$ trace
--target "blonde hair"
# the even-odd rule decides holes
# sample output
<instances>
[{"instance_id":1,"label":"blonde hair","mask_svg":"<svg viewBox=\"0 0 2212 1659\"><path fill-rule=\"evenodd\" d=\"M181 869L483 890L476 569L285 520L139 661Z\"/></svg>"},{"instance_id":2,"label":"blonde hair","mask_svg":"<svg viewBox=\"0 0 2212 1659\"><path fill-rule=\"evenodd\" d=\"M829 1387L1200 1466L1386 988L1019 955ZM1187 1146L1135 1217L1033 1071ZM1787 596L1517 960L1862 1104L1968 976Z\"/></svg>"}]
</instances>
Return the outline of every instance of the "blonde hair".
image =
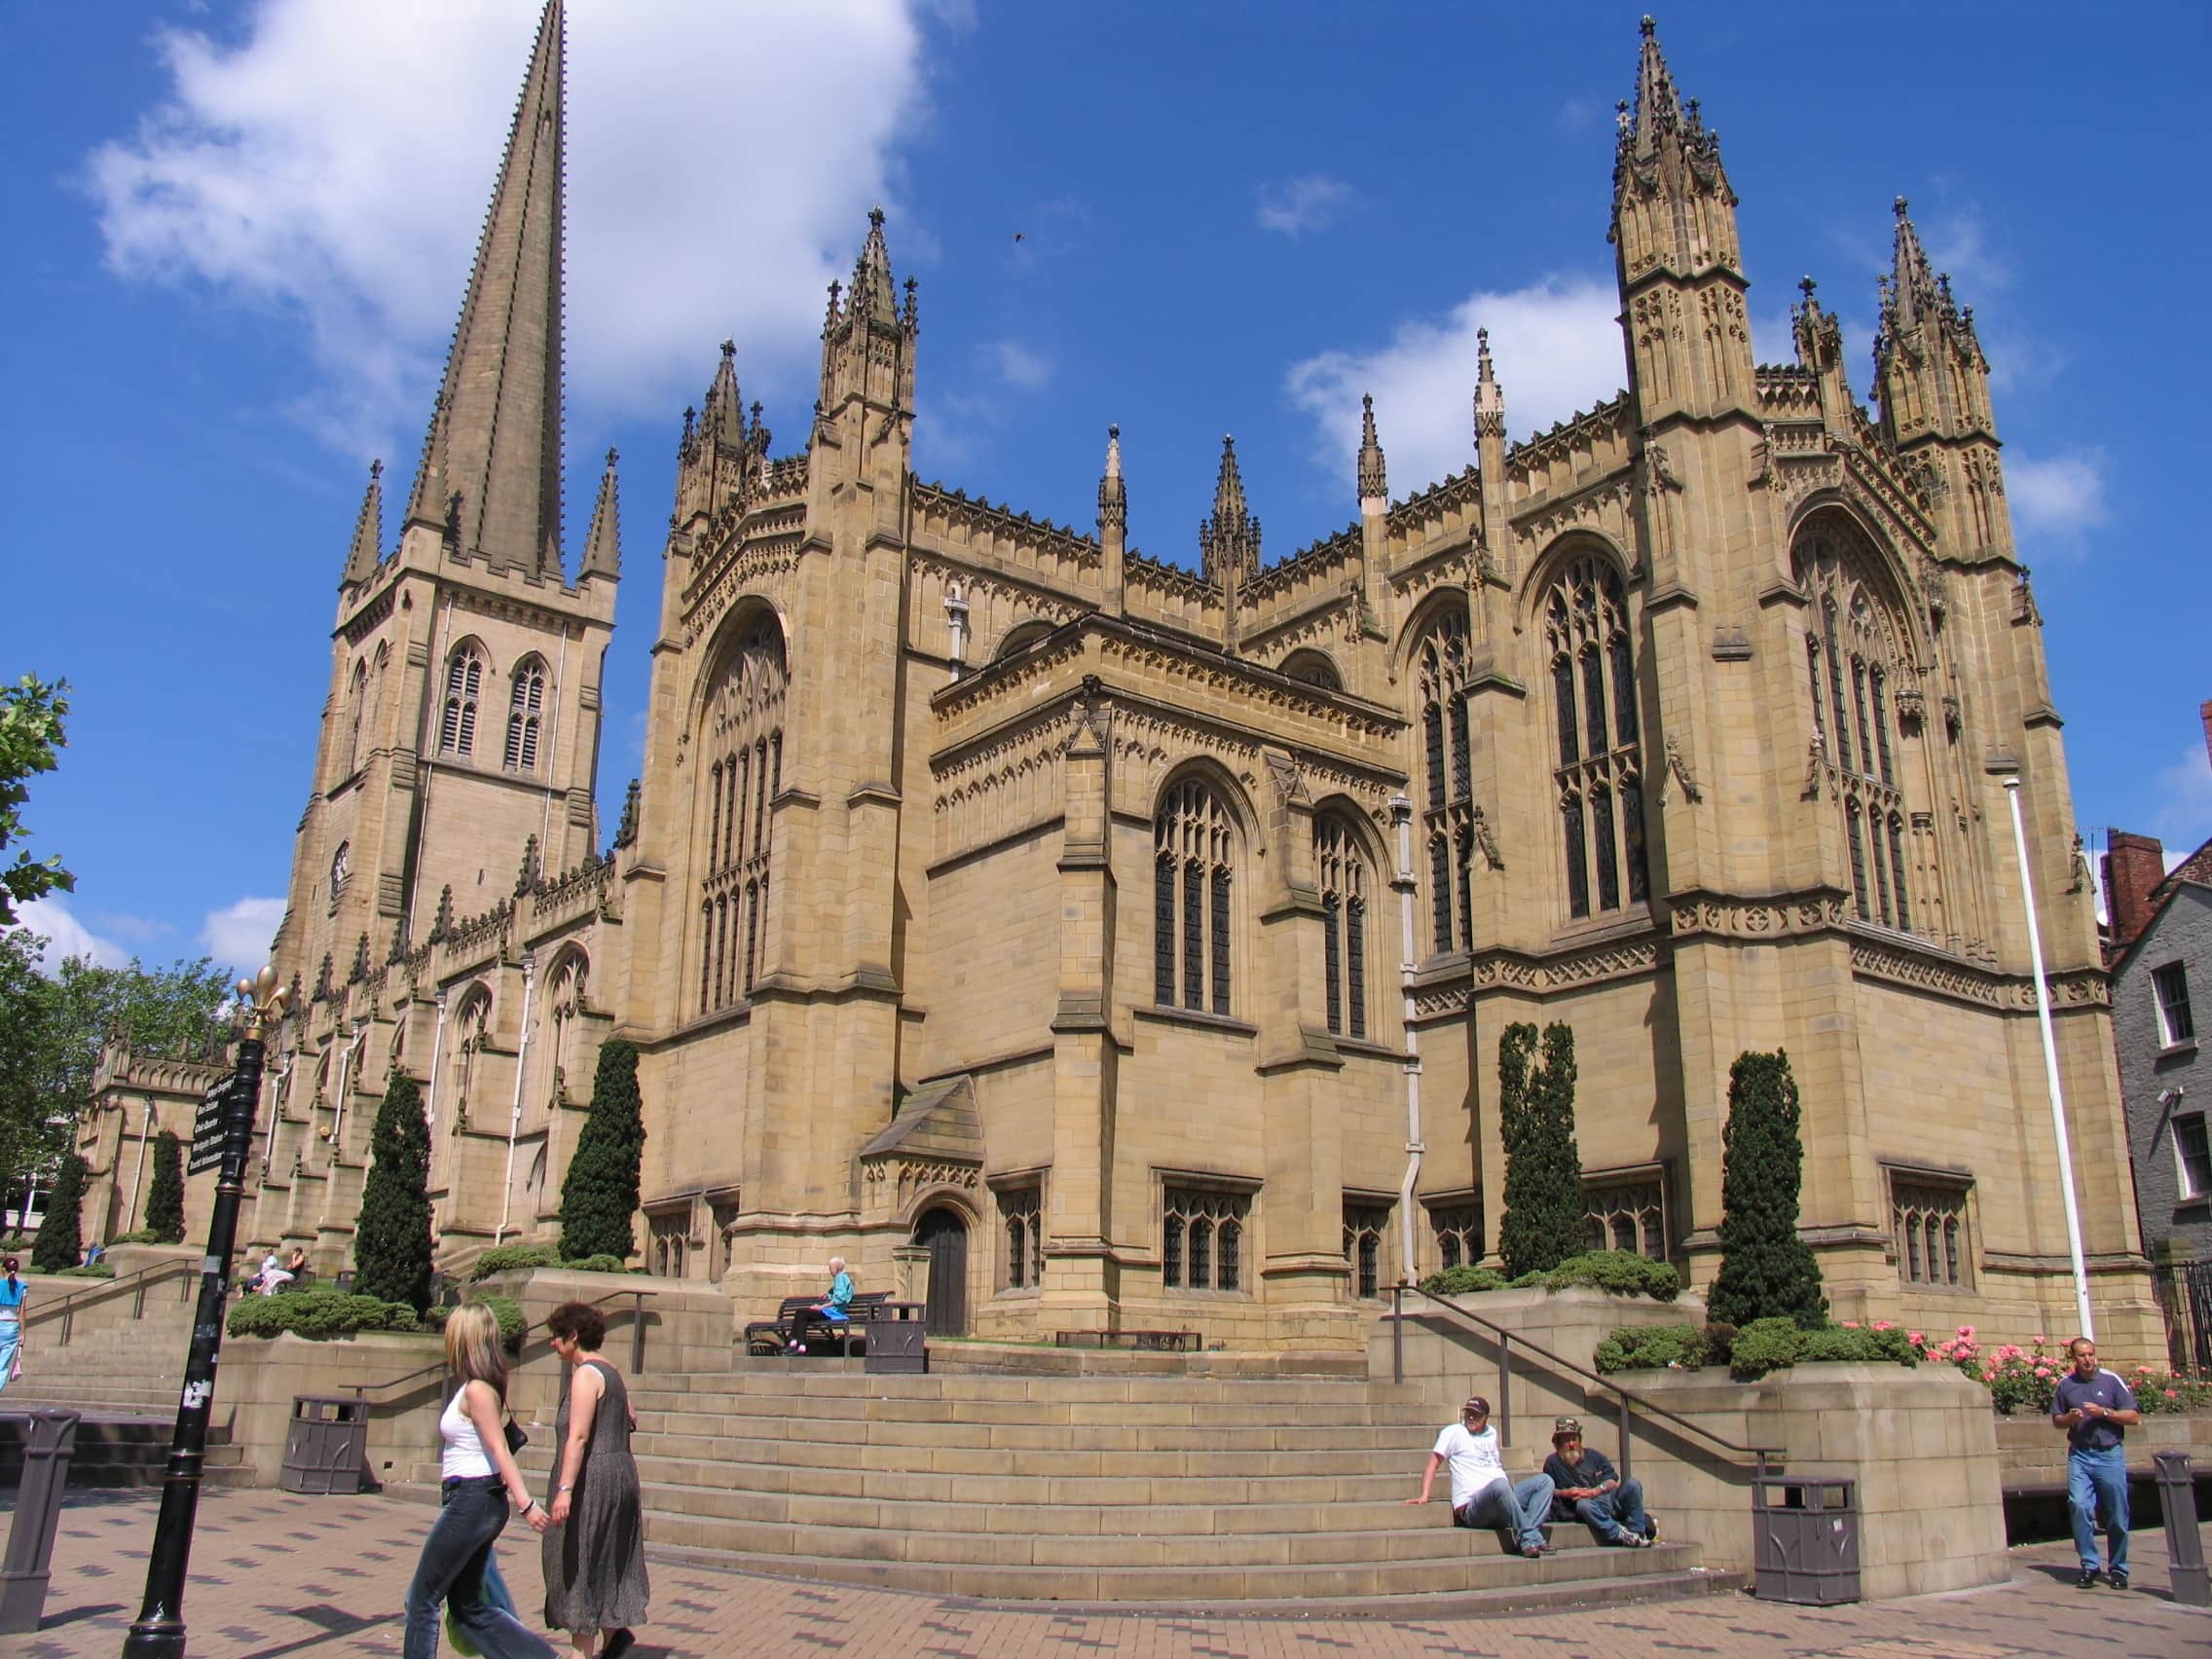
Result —
<instances>
[{"instance_id":1,"label":"blonde hair","mask_svg":"<svg viewBox=\"0 0 2212 1659\"><path fill-rule=\"evenodd\" d=\"M508 1370L499 1338L498 1319L492 1307L484 1303L470 1303L455 1309L449 1316L443 1335L447 1367L459 1376L464 1385L469 1381L485 1381L503 1401Z\"/></svg>"}]
</instances>

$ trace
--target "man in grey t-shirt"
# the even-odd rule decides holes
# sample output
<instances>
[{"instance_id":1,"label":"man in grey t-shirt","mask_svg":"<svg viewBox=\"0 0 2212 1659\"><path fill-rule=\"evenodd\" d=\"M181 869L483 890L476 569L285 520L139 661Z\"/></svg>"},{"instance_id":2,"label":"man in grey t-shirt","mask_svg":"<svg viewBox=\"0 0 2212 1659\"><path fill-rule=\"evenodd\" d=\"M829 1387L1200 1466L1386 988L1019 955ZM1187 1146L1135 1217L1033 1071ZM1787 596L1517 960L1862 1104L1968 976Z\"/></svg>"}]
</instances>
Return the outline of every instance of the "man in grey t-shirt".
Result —
<instances>
[{"instance_id":1,"label":"man in grey t-shirt","mask_svg":"<svg viewBox=\"0 0 2212 1659\"><path fill-rule=\"evenodd\" d=\"M2114 1589L2128 1587L2129 1491L2124 1450L2124 1429L2140 1420L2135 1398L2120 1376L2098 1365L2095 1343L2083 1336L2068 1344L2074 1369L2055 1387L2051 1421L2054 1427L2065 1429L2069 1437L2068 1485L2069 1508L2081 1565L2080 1589L2094 1588L2100 1579L2094 1522L2100 1501L2106 1515L2109 1578Z\"/></svg>"}]
</instances>

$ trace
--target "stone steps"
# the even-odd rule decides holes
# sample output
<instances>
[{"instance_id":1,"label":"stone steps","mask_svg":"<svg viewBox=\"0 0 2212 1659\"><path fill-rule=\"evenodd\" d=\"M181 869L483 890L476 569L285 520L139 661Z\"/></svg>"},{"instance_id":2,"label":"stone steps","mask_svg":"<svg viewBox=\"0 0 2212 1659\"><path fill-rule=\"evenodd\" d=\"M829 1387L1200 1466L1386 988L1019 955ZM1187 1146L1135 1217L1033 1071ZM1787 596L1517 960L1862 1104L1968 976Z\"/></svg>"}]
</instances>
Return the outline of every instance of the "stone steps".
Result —
<instances>
[{"instance_id":1,"label":"stone steps","mask_svg":"<svg viewBox=\"0 0 2212 1659\"><path fill-rule=\"evenodd\" d=\"M171 1395L166 1415L91 1411L72 1403L64 1408L83 1412L74 1442L67 1482L68 1488L140 1488L161 1486L166 1475L175 1401ZM26 1413L54 1403L19 1399L12 1388L0 1405L0 1488L19 1482L28 1428ZM211 1425L203 1464L203 1481L209 1486L251 1486L241 1448L231 1443L228 1431Z\"/></svg>"}]
</instances>

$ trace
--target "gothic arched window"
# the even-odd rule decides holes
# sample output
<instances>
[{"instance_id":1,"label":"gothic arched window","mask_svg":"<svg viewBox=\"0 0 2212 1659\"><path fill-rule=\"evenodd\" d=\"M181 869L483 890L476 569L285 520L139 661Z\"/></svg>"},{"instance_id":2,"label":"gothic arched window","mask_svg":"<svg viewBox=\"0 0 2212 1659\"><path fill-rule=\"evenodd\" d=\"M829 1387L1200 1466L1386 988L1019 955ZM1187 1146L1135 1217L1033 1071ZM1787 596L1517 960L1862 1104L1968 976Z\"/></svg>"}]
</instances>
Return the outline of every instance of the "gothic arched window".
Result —
<instances>
[{"instance_id":1,"label":"gothic arched window","mask_svg":"<svg viewBox=\"0 0 2212 1659\"><path fill-rule=\"evenodd\" d=\"M1860 920L1906 931L1930 931L1940 906L1936 838L1930 814L1911 812L1906 796L1906 758L1917 742L1918 731L1899 725L1900 710L1918 711L1921 701L1905 635L1874 553L1853 531L1831 521L1816 528L1799 542L1793 565L1812 607L1806 648L1816 771L1843 819L1855 911Z\"/></svg>"},{"instance_id":2,"label":"gothic arched window","mask_svg":"<svg viewBox=\"0 0 2212 1659\"><path fill-rule=\"evenodd\" d=\"M699 885L698 973L700 1014L734 1005L751 994L767 939L766 921L772 838L767 811L779 789L788 670L782 635L774 619L763 612L741 632L719 662L705 704L698 752L708 759L701 785L693 864Z\"/></svg>"},{"instance_id":3,"label":"gothic arched window","mask_svg":"<svg viewBox=\"0 0 2212 1659\"><path fill-rule=\"evenodd\" d=\"M1231 1014L1232 926L1231 897L1235 846L1235 821L1219 794L1203 781L1187 778L1164 795L1156 823L1155 968L1157 1003L1225 1015Z\"/></svg>"},{"instance_id":4,"label":"gothic arched window","mask_svg":"<svg viewBox=\"0 0 2212 1659\"><path fill-rule=\"evenodd\" d=\"M464 757L472 756L478 705L484 675L484 659L474 645L464 645L455 650L449 660L439 740L440 753Z\"/></svg>"},{"instance_id":5,"label":"gothic arched window","mask_svg":"<svg viewBox=\"0 0 2212 1659\"><path fill-rule=\"evenodd\" d=\"M1570 561L1551 587L1543 610L1557 745L1555 775L1568 915L1577 919L1645 901L1648 890L1638 705L1628 609L1622 578L1609 560L1589 554Z\"/></svg>"},{"instance_id":6,"label":"gothic arched window","mask_svg":"<svg viewBox=\"0 0 2212 1659\"><path fill-rule=\"evenodd\" d=\"M1314 851L1324 924L1324 977L1328 1028L1332 1033L1364 1040L1368 1035L1366 909L1371 882L1358 836L1342 813L1317 814L1313 823Z\"/></svg>"},{"instance_id":7,"label":"gothic arched window","mask_svg":"<svg viewBox=\"0 0 2212 1659\"><path fill-rule=\"evenodd\" d=\"M348 776L358 770L361 762L361 742L368 698L368 663L360 659L355 665L350 683L348 701L348 757L345 771Z\"/></svg>"},{"instance_id":8,"label":"gothic arched window","mask_svg":"<svg viewBox=\"0 0 2212 1659\"><path fill-rule=\"evenodd\" d=\"M1472 948L1472 907L1468 888L1469 857L1473 844L1470 738L1465 701L1467 620L1463 605L1455 604L1440 611L1416 648L1416 669L1420 696L1422 836L1428 847L1432 953Z\"/></svg>"},{"instance_id":9,"label":"gothic arched window","mask_svg":"<svg viewBox=\"0 0 2212 1659\"><path fill-rule=\"evenodd\" d=\"M342 841L334 853L330 869L330 895L333 902L338 898L350 879L350 842Z\"/></svg>"},{"instance_id":10,"label":"gothic arched window","mask_svg":"<svg viewBox=\"0 0 2212 1659\"><path fill-rule=\"evenodd\" d=\"M534 771L536 764L545 679L543 660L532 655L517 666L511 681L510 705L503 763L508 770Z\"/></svg>"}]
</instances>

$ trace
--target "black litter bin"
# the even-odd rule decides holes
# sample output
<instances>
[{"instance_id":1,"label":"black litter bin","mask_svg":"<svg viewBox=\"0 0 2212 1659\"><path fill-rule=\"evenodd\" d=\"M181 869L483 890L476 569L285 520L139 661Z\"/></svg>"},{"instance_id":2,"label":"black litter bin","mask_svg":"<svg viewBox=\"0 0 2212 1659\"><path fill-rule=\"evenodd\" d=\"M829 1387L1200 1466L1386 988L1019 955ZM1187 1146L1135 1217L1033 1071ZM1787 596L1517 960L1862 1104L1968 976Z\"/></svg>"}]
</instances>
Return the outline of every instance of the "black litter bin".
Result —
<instances>
[{"instance_id":1,"label":"black litter bin","mask_svg":"<svg viewBox=\"0 0 2212 1659\"><path fill-rule=\"evenodd\" d=\"M1855 1479L1761 1475L1752 1480L1754 1534L1753 1567L1757 1599L1803 1605L1832 1605L1861 1600L1861 1573Z\"/></svg>"},{"instance_id":2,"label":"black litter bin","mask_svg":"<svg viewBox=\"0 0 2212 1659\"><path fill-rule=\"evenodd\" d=\"M365 1402L355 1397L296 1396L280 1472L280 1488L287 1493L314 1494L352 1494L366 1491L367 1419Z\"/></svg>"},{"instance_id":3,"label":"black litter bin","mask_svg":"<svg viewBox=\"0 0 2212 1659\"><path fill-rule=\"evenodd\" d=\"M864 1373L920 1375L927 1373L926 1329L921 1305L899 1305L882 1310L865 1326L866 1344L864 1360Z\"/></svg>"}]
</instances>

